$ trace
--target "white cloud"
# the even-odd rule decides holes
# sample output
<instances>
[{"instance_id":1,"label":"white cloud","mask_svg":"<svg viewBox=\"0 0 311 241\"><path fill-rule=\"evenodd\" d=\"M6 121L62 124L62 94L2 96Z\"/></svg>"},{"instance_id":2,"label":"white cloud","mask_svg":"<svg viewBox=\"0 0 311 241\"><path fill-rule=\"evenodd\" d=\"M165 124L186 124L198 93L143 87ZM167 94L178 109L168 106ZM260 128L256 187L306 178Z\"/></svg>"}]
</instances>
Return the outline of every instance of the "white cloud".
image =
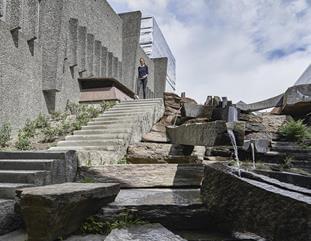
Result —
<instances>
[{"instance_id":1,"label":"white cloud","mask_svg":"<svg viewBox=\"0 0 311 241\"><path fill-rule=\"evenodd\" d=\"M235 101L242 100L249 102L256 101L276 95L283 91L295 81L311 61L311 32L309 28L311 24L311 10L310 3L305 0L258 0L254 1L248 0L154 0L110 0L113 6L117 4L122 4L129 10L135 10L139 9L146 14L155 16L177 60L177 86L178 92L186 91L188 95L203 103L207 95L214 95L227 96ZM289 54L280 58L268 59L269 53L274 51L278 54Z\"/></svg>"}]
</instances>

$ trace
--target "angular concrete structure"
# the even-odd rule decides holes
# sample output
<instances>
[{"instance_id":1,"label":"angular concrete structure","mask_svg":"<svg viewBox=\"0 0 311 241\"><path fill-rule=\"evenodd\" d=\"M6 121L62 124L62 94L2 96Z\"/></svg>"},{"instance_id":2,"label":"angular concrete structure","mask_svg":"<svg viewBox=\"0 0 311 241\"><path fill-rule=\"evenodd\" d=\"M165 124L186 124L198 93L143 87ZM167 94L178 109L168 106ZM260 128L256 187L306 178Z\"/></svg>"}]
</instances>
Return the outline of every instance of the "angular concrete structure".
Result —
<instances>
[{"instance_id":1,"label":"angular concrete structure","mask_svg":"<svg viewBox=\"0 0 311 241\"><path fill-rule=\"evenodd\" d=\"M67 102L79 102L80 88L77 78L96 77L114 77L133 92L136 92L137 70L140 57L144 57L150 70L148 83L149 97L157 96L161 97L165 83L158 80L166 77L167 65L165 61L160 64L148 57L139 45L141 22L141 12L126 13L118 15L111 7L106 0L70 0L66 1L62 0L0 0L0 40L1 44L0 49L1 60L0 65L0 102L3 103L0 114L0 126L8 121L16 129L22 127L27 119L33 119L40 113L46 114L52 112L64 110Z\"/></svg>"}]
</instances>

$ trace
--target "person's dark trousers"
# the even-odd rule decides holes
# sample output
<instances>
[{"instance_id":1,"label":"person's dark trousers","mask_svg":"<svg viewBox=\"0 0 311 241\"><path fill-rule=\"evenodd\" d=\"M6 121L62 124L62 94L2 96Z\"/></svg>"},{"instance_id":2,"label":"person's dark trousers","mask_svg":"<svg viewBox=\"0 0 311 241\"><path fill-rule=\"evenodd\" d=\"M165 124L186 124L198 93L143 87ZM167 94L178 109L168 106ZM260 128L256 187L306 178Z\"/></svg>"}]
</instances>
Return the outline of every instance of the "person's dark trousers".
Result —
<instances>
[{"instance_id":1,"label":"person's dark trousers","mask_svg":"<svg viewBox=\"0 0 311 241\"><path fill-rule=\"evenodd\" d=\"M146 79L140 79L138 80L137 91L137 93L138 97L140 93L140 90L142 87L143 91L143 98L146 99L146 90L147 86L148 78L144 78Z\"/></svg>"}]
</instances>

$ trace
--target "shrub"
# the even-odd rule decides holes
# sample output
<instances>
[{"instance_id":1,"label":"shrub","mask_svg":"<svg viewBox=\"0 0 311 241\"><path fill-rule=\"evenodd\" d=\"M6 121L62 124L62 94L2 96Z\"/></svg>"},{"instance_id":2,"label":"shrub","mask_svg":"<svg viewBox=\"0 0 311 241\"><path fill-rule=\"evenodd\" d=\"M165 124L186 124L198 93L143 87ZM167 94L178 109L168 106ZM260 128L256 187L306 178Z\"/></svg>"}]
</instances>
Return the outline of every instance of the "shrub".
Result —
<instances>
[{"instance_id":1,"label":"shrub","mask_svg":"<svg viewBox=\"0 0 311 241\"><path fill-rule=\"evenodd\" d=\"M282 126L279 131L281 135L289 141L296 141L300 142L305 140L306 139L310 139L311 137L311 132L309 127L304 124L302 120L296 120L298 121L292 120Z\"/></svg>"},{"instance_id":2,"label":"shrub","mask_svg":"<svg viewBox=\"0 0 311 241\"><path fill-rule=\"evenodd\" d=\"M40 113L39 115L33 122L34 127L38 129L45 128L49 126L48 118Z\"/></svg>"},{"instance_id":3,"label":"shrub","mask_svg":"<svg viewBox=\"0 0 311 241\"><path fill-rule=\"evenodd\" d=\"M101 112L103 112L113 107L116 103L115 101L104 101L100 104Z\"/></svg>"},{"instance_id":4,"label":"shrub","mask_svg":"<svg viewBox=\"0 0 311 241\"><path fill-rule=\"evenodd\" d=\"M11 125L9 123L5 123L0 129L0 147L5 147L10 139L11 138L11 134L12 130Z\"/></svg>"},{"instance_id":5,"label":"shrub","mask_svg":"<svg viewBox=\"0 0 311 241\"><path fill-rule=\"evenodd\" d=\"M25 125L21 131L22 133L23 131L23 135L29 137L27 138L34 137L36 129L34 122L33 122L28 119L27 119L25 123Z\"/></svg>"},{"instance_id":6,"label":"shrub","mask_svg":"<svg viewBox=\"0 0 311 241\"><path fill-rule=\"evenodd\" d=\"M54 141L57 137L59 132L58 128L47 127L43 129L42 132L44 135L44 137L43 142L46 143L50 143Z\"/></svg>"},{"instance_id":7,"label":"shrub","mask_svg":"<svg viewBox=\"0 0 311 241\"><path fill-rule=\"evenodd\" d=\"M15 142L15 147L19 150L30 150L31 148L31 142L30 142L28 134L22 131L20 131L18 135L18 139L16 143Z\"/></svg>"}]
</instances>

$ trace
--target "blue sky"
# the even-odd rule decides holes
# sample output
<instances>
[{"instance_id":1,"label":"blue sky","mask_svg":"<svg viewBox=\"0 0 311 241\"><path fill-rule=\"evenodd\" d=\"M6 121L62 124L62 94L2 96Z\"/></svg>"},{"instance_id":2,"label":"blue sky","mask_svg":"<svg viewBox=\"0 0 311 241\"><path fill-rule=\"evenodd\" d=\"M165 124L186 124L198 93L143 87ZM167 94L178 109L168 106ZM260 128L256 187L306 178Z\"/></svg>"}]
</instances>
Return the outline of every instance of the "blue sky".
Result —
<instances>
[{"instance_id":1,"label":"blue sky","mask_svg":"<svg viewBox=\"0 0 311 241\"><path fill-rule=\"evenodd\" d=\"M203 103L207 95L227 96L235 102L242 100L246 102L253 102L279 94L294 83L311 62L311 0L107 0L117 12L141 10L143 14L155 16L175 56L177 63L177 92L186 91L187 96L194 98Z\"/></svg>"}]
</instances>

